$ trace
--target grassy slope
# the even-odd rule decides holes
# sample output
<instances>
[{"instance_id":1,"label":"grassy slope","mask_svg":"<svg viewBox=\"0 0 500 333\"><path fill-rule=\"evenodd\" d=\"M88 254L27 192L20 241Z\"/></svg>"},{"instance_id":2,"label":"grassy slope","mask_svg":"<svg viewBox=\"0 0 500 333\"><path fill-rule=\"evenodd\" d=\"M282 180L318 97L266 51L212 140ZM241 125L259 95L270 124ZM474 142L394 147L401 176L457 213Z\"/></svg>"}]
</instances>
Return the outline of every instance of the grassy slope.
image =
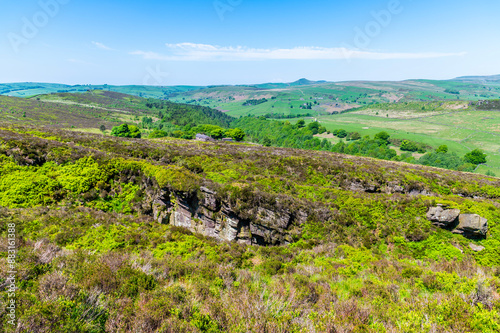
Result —
<instances>
[{"instance_id":1,"label":"grassy slope","mask_svg":"<svg viewBox=\"0 0 500 333\"><path fill-rule=\"evenodd\" d=\"M118 112L118 111L111 109L95 108L91 106L72 104L48 103L34 99L24 99L4 96L0 96L0 118L5 121L9 121L17 123L21 123L45 125L49 125L66 128L93 128L98 129L101 125L105 125L107 129L116 126L121 120L121 118L128 116L137 116L140 114L127 111Z\"/></svg>"},{"instance_id":2,"label":"grassy slope","mask_svg":"<svg viewBox=\"0 0 500 333\"><path fill-rule=\"evenodd\" d=\"M209 144L178 140L113 139L99 135L75 133L47 128L20 127L4 123L0 132L0 206L1 235L5 240L7 223L16 222L20 244L18 306L21 331L35 332L107 332L124 331L157 332L316 332L334 331L367 332L494 332L500 330L500 270L500 183L495 179L476 175L321 152L279 149L233 144ZM260 205L289 205L289 210L307 206L315 212L296 231L293 245L267 248L220 243L154 221L139 210L142 195L137 184L145 176L156 178L160 186L173 191L195 191L202 185L216 190L221 198L241 207ZM431 226L425 217L426 208L438 202L489 218L490 231L487 239L474 242ZM349 189L353 182L381 188L389 183L399 184L407 190L426 190L434 195L416 195L355 192ZM483 252L472 252L469 243L486 246ZM0 312L1 325L7 331L5 312ZM7 265L4 248L0 258L1 265Z\"/></svg>"},{"instance_id":3,"label":"grassy slope","mask_svg":"<svg viewBox=\"0 0 500 333\"><path fill-rule=\"evenodd\" d=\"M104 125L106 129L105 133L109 133L112 127L122 123L139 124L144 116L152 117L154 121L158 120L158 109L147 107L147 99L135 96L114 92L99 90L83 93L55 93L47 95L41 95L27 99L7 96L0 96L0 120L21 124L43 125L95 133L99 132L100 126ZM178 105L170 102L166 102L164 111L170 110L171 114L169 119L174 122L181 119L193 118L202 123L213 123L222 126L226 126L234 119L217 111L190 105Z\"/></svg>"}]
</instances>

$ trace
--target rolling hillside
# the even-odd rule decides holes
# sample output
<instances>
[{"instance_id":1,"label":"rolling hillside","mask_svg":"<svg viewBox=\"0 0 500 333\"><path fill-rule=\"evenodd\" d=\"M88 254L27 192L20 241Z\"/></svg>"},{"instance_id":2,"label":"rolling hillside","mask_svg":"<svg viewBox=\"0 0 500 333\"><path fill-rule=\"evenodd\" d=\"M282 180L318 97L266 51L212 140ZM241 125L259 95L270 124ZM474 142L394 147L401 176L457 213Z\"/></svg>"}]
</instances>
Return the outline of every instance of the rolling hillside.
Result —
<instances>
[{"instance_id":1,"label":"rolling hillside","mask_svg":"<svg viewBox=\"0 0 500 333\"><path fill-rule=\"evenodd\" d=\"M152 122L154 120L162 120L165 126L186 125L210 124L224 127L228 127L233 118L216 110L201 106L176 103L154 99L152 100L120 93L100 90L93 90L88 92L76 93L55 93L47 95L41 95L27 99L14 97L0 96L0 119L21 124L45 125L60 128L68 128L99 133L101 126L106 127L104 133L108 133L111 128L122 123L143 124L145 118Z\"/></svg>"},{"instance_id":2,"label":"rolling hillside","mask_svg":"<svg viewBox=\"0 0 500 333\"><path fill-rule=\"evenodd\" d=\"M13 227L16 231L19 288L17 294L19 330L33 332L105 332L128 331L169 332L234 332L239 331L328 332L343 331L358 332L403 331L496 332L500 327L500 207L500 182L495 178L393 162L321 152L261 147L243 144L205 143L174 139L160 140L114 138L102 135L20 125L2 121L0 125L0 235L5 240ZM4 270L0 275L0 288L10 287ZM0 312L0 326L7 329L7 312ZM465 226L467 221L476 218L481 224ZM0 258L0 263L7 265L6 250Z\"/></svg>"},{"instance_id":3,"label":"rolling hillside","mask_svg":"<svg viewBox=\"0 0 500 333\"><path fill-rule=\"evenodd\" d=\"M146 86L132 85L128 86L98 85L72 85L43 83L5 83L0 85L0 95L26 98L41 95L55 93L81 93L86 92L89 90L103 90L127 94L133 95L146 98L164 98L188 91L193 90L201 89L205 87L187 86L174 86L170 87L154 86Z\"/></svg>"}]
</instances>

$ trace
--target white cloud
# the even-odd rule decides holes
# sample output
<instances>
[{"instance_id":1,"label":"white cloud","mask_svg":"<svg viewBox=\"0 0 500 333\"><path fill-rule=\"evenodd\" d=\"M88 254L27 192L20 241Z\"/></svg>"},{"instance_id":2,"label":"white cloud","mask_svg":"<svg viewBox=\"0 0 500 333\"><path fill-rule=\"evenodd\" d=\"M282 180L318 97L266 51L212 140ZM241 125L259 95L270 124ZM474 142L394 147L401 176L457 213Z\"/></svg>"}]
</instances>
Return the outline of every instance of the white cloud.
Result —
<instances>
[{"instance_id":1,"label":"white cloud","mask_svg":"<svg viewBox=\"0 0 500 333\"><path fill-rule=\"evenodd\" d=\"M335 48L315 47L298 47L286 49L260 49L244 47L224 47L204 44L184 43L177 44L165 44L170 51L166 54L162 54L154 52L142 51L138 51L130 52L130 54L141 56L145 59L152 60L179 61L241 61L264 60L326 60L349 59L367 59L378 60L401 59L424 59L457 56L463 56L466 52L456 53L447 53L429 52L407 53L378 52L355 50L342 47Z\"/></svg>"},{"instance_id":2,"label":"white cloud","mask_svg":"<svg viewBox=\"0 0 500 333\"><path fill-rule=\"evenodd\" d=\"M113 49L103 44L98 42L92 41L92 45L93 44L97 47L104 50L113 50Z\"/></svg>"}]
</instances>

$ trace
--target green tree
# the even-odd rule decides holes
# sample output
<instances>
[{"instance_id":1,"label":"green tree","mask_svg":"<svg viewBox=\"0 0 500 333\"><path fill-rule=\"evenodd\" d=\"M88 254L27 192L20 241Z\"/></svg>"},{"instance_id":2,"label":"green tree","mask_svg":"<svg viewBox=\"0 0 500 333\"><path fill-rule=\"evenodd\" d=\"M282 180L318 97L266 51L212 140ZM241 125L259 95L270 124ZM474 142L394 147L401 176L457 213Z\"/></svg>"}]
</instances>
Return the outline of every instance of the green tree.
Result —
<instances>
[{"instance_id":1,"label":"green tree","mask_svg":"<svg viewBox=\"0 0 500 333\"><path fill-rule=\"evenodd\" d=\"M154 131L150 133L148 137L151 138L160 138L168 136L168 133L164 131L160 130L154 130Z\"/></svg>"},{"instance_id":2,"label":"green tree","mask_svg":"<svg viewBox=\"0 0 500 333\"><path fill-rule=\"evenodd\" d=\"M297 127L299 128L303 128L305 125L305 120L303 119L301 119L297 121Z\"/></svg>"},{"instance_id":3,"label":"green tree","mask_svg":"<svg viewBox=\"0 0 500 333\"><path fill-rule=\"evenodd\" d=\"M354 141L361 139L361 136L359 132L352 132L348 134L347 140Z\"/></svg>"},{"instance_id":4,"label":"green tree","mask_svg":"<svg viewBox=\"0 0 500 333\"><path fill-rule=\"evenodd\" d=\"M486 173L487 177L488 176L496 177L496 174L494 173L490 170L489 169Z\"/></svg>"},{"instance_id":5,"label":"green tree","mask_svg":"<svg viewBox=\"0 0 500 333\"><path fill-rule=\"evenodd\" d=\"M119 137L128 137L129 133L129 129L127 124L121 124L123 125L116 126L112 128L111 135Z\"/></svg>"},{"instance_id":6,"label":"green tree","mask_svg":"<svg viewBox=\"0 0 500 333\"><path fill-rule=\"evenodd\" d=\"M314 134L312 135L318 134L320 125L319 124L316 120L315 122L312 122L307 125L307 129L311 131Z\"/></svg>"},{"instance_id":7,"label":"green tree","mask_svg":"<svg viewBox=\"0 0 500 333\"><path fill-rule=\"evenodd\" d=\"M447 145L443 145L439 146L436 150L436 153L446 153L448 152L448 148Z\"/></svg>"},{"instance_id":8,"label":"green tree","mask_svg":"<svg viewBox=\"0 0 500 333\"><path fill-rule=\"evenodd\" d=\"M472 151L466 154L465 154L464 158L465 162L470 163L476 165L482 164L486 163L486 159L487 155L485 155L480 149L476 149Z\"/></svg>"},{"instance_id":9,"label":"green tree","mask_svg":"<svg viewBox=\"0 0 500 333\"><path fill-rule=\"evenodd\" d=\"M176 130L172 132L172 137L178 138L182 138L183 137L185 133L184 132L179 130Z\"/></svg>"},{"instance_id":10,"label":"green tree","mask_svg":"<svg viewBox=\"0 0 500 333\"><path fill-rule=\"evenodd\" d=\"M346 130L342 129L338 129L340 130L337 130L336 136L340 138L344 138L347 137L348 134Z\"/></svg>"},{"instance_id":11,"label":"green tree","mask_svg":"<svg viewBox=\"0 0 500 333\"><path fill-rule=\"evenodd\" d=\"M226 131L225 135L232 138L236 141L242 141L245 137L245 133L242 129L238 128L233 128L235 129L230 129Z\"/></svg>"},{"instance_id":12,"label":"green tree","mask_svg":"<svg viewBox=\"0 0 500 333\"><path fill-rule=\"evenodd\" d=\"M377 140L381 141L386 144L389 144L389 140L390 136L387 132L383 131L378 133L374 136L375 141L376 140Z\"/></svg>"},{"instance_id":13,"label":"green tree","mask_svg":"<svg viewBox=\"0 0 500 333\"><path fill-rule=\"evenodd\" d=\"M139 128L137 126L133 125L128 125L129 131L129 137L134 138L139 138L141 137L141 133Z\"/></svg>"},{"instance_id":14,"label":"green tree","mask_svg":"<svg viewBox=\"0 0 500 333\"><path fill-rule=\"evenodd\" d=\"M141 138L141 133L138 127L134 125L131 125L124 124L117 126L113 127L111 134L111 135L119 137Z\"/></svg>"},{"instance_id":15,"label":"green tree","mask_svg":"<svg viewBox=\"0 0 500 333\"><path fill-rule=\"evenodd\" d=\"M100 131L104 132L106 129L105 125L100 125Z\"/></svg>"},{"instance_id":16,"label":"green tree","mask_svg":"<svg viewBox=\"0 0 500 333\"><path fill-rule=\"evenodd\" d=\"M223 129L221 128L215 128L210 132L210 136L215 139L220 139L224 137L225 133Z\"/></svg>"}]
</instances>

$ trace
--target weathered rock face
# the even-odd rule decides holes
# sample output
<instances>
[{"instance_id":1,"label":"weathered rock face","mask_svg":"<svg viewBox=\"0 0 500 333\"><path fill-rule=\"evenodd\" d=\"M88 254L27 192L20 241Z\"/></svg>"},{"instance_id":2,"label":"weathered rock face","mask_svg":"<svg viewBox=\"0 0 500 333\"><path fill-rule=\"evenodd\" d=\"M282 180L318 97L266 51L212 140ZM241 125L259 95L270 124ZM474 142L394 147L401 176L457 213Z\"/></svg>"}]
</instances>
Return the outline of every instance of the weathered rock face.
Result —
<instances>
[{"instance_id":1,"label":"weathered rock face","mask_svg":"<svg viewBox=\"0 0 500 333\"><path fill-rule=\"evenodd\" d=\"M427 214L427 219L437 226L451 231L456 234L460 234L471 239L477 239L486 238L488 230L488 224L486 219L476 214L461 214L460 209L445 209L441 206L431 207Z\"/></svg>"},{"instance_id":2,"label":"weathered rock face","mask_svg":"<svg viewBox=\"0 0 500 333\"><path fill-rule=\"evenodd\" d=\"M244 219L235 214L231 206L226 203L219 203L213 192L202 190L203 197L201 200L196 197L188 198L178 197L174 196L175 203L170 218L170 223L175 226L184 227L192 231L221 240L232 241L248 244L258 244L262 245L273 244L282 244L292 240L287 234L287 229L293 219L289 212L274 212L261 207L256 207L250 210L248 214L253 217L252 220Z\"/></svg>"},{"instance_id":3,"label":"weathered rock face","mask_svg":"<svg viewBox=\"0 0 500 333\"><path fill-rule=\"evenodd\" d=\"M486 219L476 214L461 214L459 217L459 223L457 227L453 231L452 233L461 234L468 238L485 238L488 230L488 224Z\"/></svg>"},{"instance_id":4,"label":"weathered rock face","mask_svg":"<svg viewBox=\"0 0 500 333\"><path fill-rule=\"evenodd\" d=\"M433 224L442 228L449 228L455 225L460 214L460 209L445 209L441 206L436 207L431 207L427 214L427 219L433 223Z\"/></svg>"},{"instance_id":5,"label":"weathered rock face","mask_svg":"<svg viewBox=\"0 0 500 333\"><path fill-rule=\"evenodd\" d=\"M236 209L229 204L218 199L215 192L205 187L200 187L201 195L170 192L166 190L158 189L157 185L151 179L145 179L141 187L145 193L144 200L141 209L143 213L152 215L158 223L169 223L175 226L186 228L194 232L225 241L234 241L245 244L276 245L291 242L292 238L288 233L291 224L301 224L305 222L308 216L306 212L300 211L293 213L285 209L272 210L259 206L249 208L245 211L244 218L235 213Z\"/></svg>"}]
</instances>

